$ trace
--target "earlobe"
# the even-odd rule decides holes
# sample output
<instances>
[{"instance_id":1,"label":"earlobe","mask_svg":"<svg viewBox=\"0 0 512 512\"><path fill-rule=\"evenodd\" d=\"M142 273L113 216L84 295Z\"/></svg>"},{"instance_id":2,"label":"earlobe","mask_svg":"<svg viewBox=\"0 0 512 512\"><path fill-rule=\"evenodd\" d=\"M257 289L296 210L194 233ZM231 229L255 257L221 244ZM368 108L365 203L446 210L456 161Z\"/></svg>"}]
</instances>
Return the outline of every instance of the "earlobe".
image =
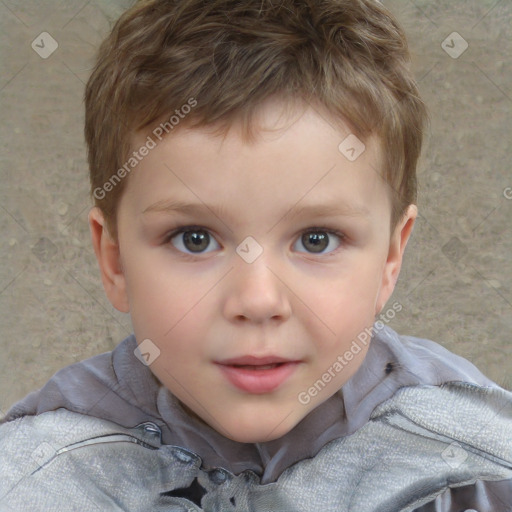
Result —
<instances>
[{"instance_id":1,"label":"earlobe","mask_svg":"<svg viewBox=\"0 0 512 512\"><path fill-rule=\"evenodd\" d=\"M399 276L405 248L412 232L418 211L416 205L410 204L395 228L390 240L388 255L383 272L381 286L376 304L376 316L380 313L393 291Z\"/></svg>"},{"instance_id":2,"label":"earlobe","mask_svg":"<svg viewBox=\"0 0 512 512\"><path fill-rule=\"evenodd\" d=\"M112 304L118 311L129 313L129 304L126 287L126 281L120 258L120 252L118 243L113 239L108 231L103 213L100 208L95 206L90 210L88 218L94 250L100 269L102 281L106 294Z\"/></svg>"}]
</instances>

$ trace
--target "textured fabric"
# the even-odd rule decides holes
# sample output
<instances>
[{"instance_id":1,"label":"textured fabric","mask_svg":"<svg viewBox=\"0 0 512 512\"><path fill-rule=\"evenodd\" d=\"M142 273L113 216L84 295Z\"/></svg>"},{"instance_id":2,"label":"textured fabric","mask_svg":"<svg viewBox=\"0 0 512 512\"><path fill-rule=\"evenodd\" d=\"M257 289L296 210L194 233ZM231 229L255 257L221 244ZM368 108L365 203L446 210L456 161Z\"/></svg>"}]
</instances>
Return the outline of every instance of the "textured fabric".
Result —
<instances>
[{"instance_id":1,"label":"textured fabric","mask_svg":"<svg viewBox=\"0 0 512 512\"><path fill-rule=\"evenodd\" d=\"M416 509L414 512L494 512L512 512L512 480L485 482L478 480L473 484L466 486L448 489L434 500L427 504Z\"/></svg>"},{"instance_id":2,"label":"textured fabric","mask_svg":"<svg viewBox=\"0 0 512 512\"><path fill-rule=\"evenodd\" d=\"M300 461L286 469L275 482L263 486L258 476L248 470L237 475L220 468L207 471L198 455L183 448L162 444L159 429L149 422L128 430L114 423L61 409L34 416L25 416L5 424L0 429L0 512L20 511L43 512L85 510L140 512L152 511L265 512L405 512L433 510L440 512L459 512L465 508L443 498L449 486L454 497L458 490L483 488L483 482L502 485L502 492L486 504L479 498L467 506L480 512L505 512L510 510L512 467L512 394L495 387L485 387L464 383L454 383L441 386L415 386L403 388L374 410L368 422L353 434L336 439L324 446L314 458Z\"/></svg>"},{"instance_id":3,"label":"textured fabric","mask_svg":"<svg viewBox=\"0 0 512 512\"><path fill-rule=\"evenodd\" d=\"M249 469L262 477L262 483L273 482L288 467L297 461L315 456L324 445L337 438L353 433L367 422L375 407L393 395L400 387L421 384L437 385L451 381L462 381L488 386L495 385L472 364L431 341L410 337L400 336L390 328L376 329L365 360L357 372L343 387L343 400L338 393L314 410L288 434L274 441L254 444L238 443L228 439L187 413L171 393L157 381L149 369L135 357L136 341L133 335L122 341L114 351L99 355L61 370L40 390L31 394L8 411L4 421L25 415L32 415L61 408L109 420L129 428L146 421L152 421L161 427L164 443L187 447L200 455L206 468L223 467L236 474Z\"/></svg>"},{"instance_id":4,"label":"textured fabric","mask_svg":"<svg viewBox=\"0 0 512 512\"><path fill-rule=\"evenodd\" d=\"M188 413L174 397L135 356L136 342L133 336L128 337L111 352L99 355L61 370L40 390L32 393L10 409L0 426L0 435L16 419L25 417L24 422L34 421L35 439L39 425L33 416L63 408L92 418L81 417L81 422L102 418L129 429L146 422L152 422L160 428L163 444L177 446L197 454L205 472L226 471L231 475L252 474L266 490L289 468L316 456L329 443L354 434L366 425L376 408L406 386L438 385L449 382L473 383L490 389L500 388L466 360L451 353L435 342L401 335L386 327L377 329L364 362L357 372L343 387L343 396L336 394L313 411L287 435L270 443L243 444L227 439ZM472 508L480 511L512 511L512 481L475 479L465 485L448 487L427 503L417 505L417 512L458 512ZM201 496L201 488L191 480L183 496ZM15 476L17 463L4 458L4 471ZM115 485L122 485L122 473L117 473ZM150 475L158 479L158 470L148 470ZM340 466L349 474L353 473L351 466ZM113 463L119 458L108 448ZM451 410L445 410L441 413L451 419ZM332 481L334 494L340 490ZM107 507L102 510L122 510Z\"/></svg>"}]
</instances>

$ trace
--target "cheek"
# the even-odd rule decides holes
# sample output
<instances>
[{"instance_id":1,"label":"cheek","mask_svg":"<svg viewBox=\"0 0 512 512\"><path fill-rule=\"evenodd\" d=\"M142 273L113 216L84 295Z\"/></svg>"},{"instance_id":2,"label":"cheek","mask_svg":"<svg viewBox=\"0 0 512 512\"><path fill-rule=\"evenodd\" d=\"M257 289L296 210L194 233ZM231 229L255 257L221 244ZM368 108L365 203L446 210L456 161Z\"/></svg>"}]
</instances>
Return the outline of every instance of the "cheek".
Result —
<instances>
[{"instance_id":1,"label":"cheek","mask_svg":"<svg viewBox=\"0 0 512 512\"><path fill-rule=\"evenodd\" d=\"M371 331L374 321L375 303L378 287L378 281L375 273L361 271L350 274L329 288L328 294L319 294L314 298L315 310L319 312L319 316L323 322L319 322L316 318L312 320L316 325L313 331L318 334L312 337L315 348L317 362L314 369L314 374L310 380L321 379L324 374L326 379L331 379L328 389L333 392L340 387L358 370L364 359L371 337Z\"/></svg>"},{"instance_id":2,"label":"cheek","mask_svg":"<svg viewBox=\"0 0 512 512\"><path fill-rule=\"evenodd\" d=\"M376 300L380 286L380 272L373 267L366 268L363 261L358 266L322 285L312 282L309 287L305 287L303 293L307 293L305 302L317 316L321 320L339 336L344 332L373 324Z\"/></svg>"},{"instance_id":3,"label":"cheek","mask_svg":"<svg viewBox=\"0 0 512 512\"><path fill-rule=\"evenodd\" d=\"M164 377L168 373L181 375L195 373L198 359L207 356L203 342L208 339L208 331L212 321L208 321L209 309L213 306L206 296L209 286L198 284L202 288L198 290L189 282L177 282L173 278L159 279L148 275L146 280L142 274L132 281L134 297L131 315L133 328L136 339L140 341L149 338L160 350L160 356L154 365L154 369L159 377Z\"/></svg>"},{"instance_id":4,"label":"cheek","mask_svg":"<svg viewBox=\"0 0 512 512\"><path fill-rule=\"evenodd\" d=\"M131 308L130 312L134 322L146 319L146 323L157 324L167 323L169 329L181 318L187 314L208 290L208 283L203 279L193 281L186 273L177 271L161 249L157 249L133 251L125 261L126 286Z\"/></svg>"}]
</instances>

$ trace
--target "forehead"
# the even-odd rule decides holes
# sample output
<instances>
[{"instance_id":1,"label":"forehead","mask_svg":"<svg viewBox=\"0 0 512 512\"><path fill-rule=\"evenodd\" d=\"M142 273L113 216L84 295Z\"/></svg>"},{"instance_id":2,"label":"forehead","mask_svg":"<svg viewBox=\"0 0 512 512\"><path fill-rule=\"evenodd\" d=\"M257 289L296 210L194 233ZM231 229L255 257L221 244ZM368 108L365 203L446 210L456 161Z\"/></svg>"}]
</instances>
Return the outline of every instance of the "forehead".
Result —
<instances>
[{"instance_id":1,"label":"forehead","mask_svg":"<svg viewBox=\"0 0 512 512\"><path fill-rule=\"evenodd\" d=\"M375 202L375 196L387 195L387 187L381 177L382 155L379 139L374 135L362 141L340 119L336 122L310 106L298 103L291 105L276 101L267 101L254 116L255 137L252 141L244 138L241 124L234 122L225 133L219 134L216 126L189 128L185 124L159 140L154 137L155 146L129 177L128 195L137 195L139 204L149 205L172 199L183 202L200 202L215 195L217 204L243 202L256 208L267 207L270 202L290 204L295 201L298 210L313 202L324 203L342 202L352 205L354 210L361 210L369 200ZM132 146L135 150L145 142L147 133L135 135Z\"/></svg>"}]
</instances>

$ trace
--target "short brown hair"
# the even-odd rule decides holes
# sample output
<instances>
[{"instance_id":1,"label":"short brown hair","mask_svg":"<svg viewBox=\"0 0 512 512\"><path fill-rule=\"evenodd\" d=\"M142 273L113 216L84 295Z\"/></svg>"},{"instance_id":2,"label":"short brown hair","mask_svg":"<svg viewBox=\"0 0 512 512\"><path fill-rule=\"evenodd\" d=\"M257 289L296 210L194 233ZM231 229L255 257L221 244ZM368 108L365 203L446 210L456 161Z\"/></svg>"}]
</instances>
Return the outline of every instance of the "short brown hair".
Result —
<instances>
[{"instance_id":1,"label":"short brown hair","mask_svg":"<svg viewBox=\"0 0 512 512\"><path fill-rule=\"evenodd\" d=\"M384 149L383 176L393 192L392 226L396 224L405 208L416 201L416 165L420 154L426 111L409 68L409 54L404 33L390 13L377 0L142 0L121 16L99 49L96 65L85 89L85 132L90 170L91 190L96 205L102 209L111 235L117 240L116 208L125 184L132 135L171 115L181 106L194 104L181 124L190 127L216 125L225 133L236 119L242 122L244 137L252 138L252 116L259 105L270 96L285 100L301 99L345 123L362 141L371 134L378 134Z\"/></svg>"}]
</instances>

